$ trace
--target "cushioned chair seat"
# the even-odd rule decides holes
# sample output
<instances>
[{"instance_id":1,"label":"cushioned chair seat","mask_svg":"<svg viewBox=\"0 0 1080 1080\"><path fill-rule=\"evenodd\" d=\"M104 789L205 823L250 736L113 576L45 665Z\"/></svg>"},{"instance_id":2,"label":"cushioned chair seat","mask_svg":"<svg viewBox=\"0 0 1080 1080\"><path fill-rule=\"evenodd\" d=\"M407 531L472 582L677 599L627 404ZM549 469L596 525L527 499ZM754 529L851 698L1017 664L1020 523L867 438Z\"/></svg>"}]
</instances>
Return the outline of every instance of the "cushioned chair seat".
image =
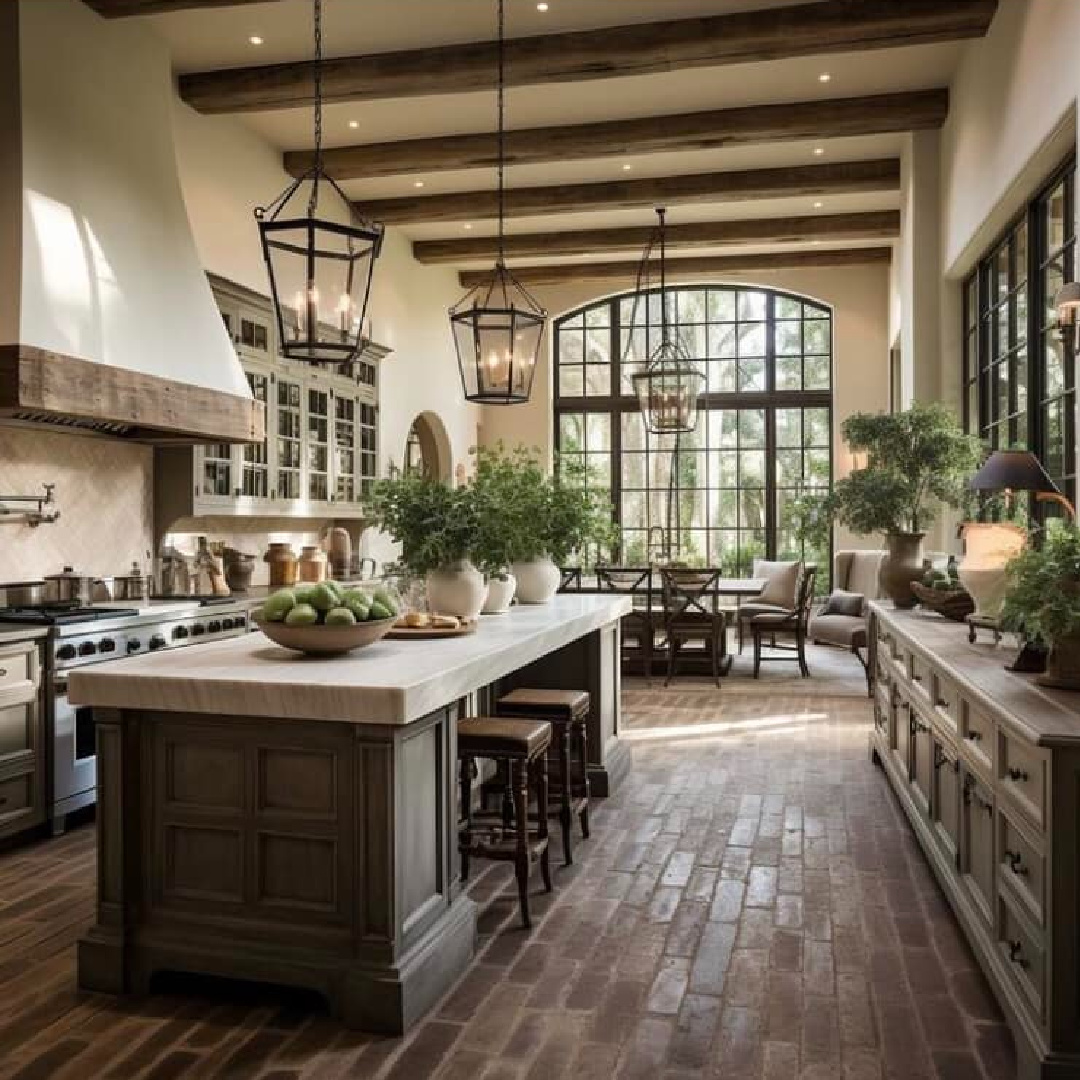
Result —
<instances>
[{"instance_id":1,"label":"cushioned chair seat","mask_svg":"<svg viewBox=\"0 0 1080 1080\"><path fill-rule=\"evenodd\" d=\"M499 699L500 709L524 712L530 709L537 709L545 718L556 712L572 716L588 711L590 702L589 694L585 691L535 688L518 688L507 693Z\"/></svg>"},{"instance_id":2,"label":"cushioned chair seat","mask_svg":"<svg viewBox=\"0 0 1080 1080\"><path fill-rule=\"evenodd\" d=\"M851 649L861 635L863 644L867 628L867 620L860 616L851 616L836 614L825 614L812 617L809 627L809 636L814 642L829 644Z\"/></svg>"},{"instance_id":3,"label":"cushioned chair seat","mask_svg":"<svg viewBox=\"0 0 1080 1080\"><path fill-rule=\"evenodd\" d=\"M742 603L739 608L739 613L740 619L747 620L758 615L765 614L775 614L790 613L791 609L776 605L754 601Z\"/></svg>"},{"instance_id":4,"label":"cushioned chair seat","mask_svg":"<svg viewBox=\"0 0 1080 1080\"><path fill-rule=\"evenodd\" d=\"M523 718L478 717L460 720L457 726L459 755L503 757L518 757L530 759L549 746L552 735L551 724L545 720L530 721Z\"/></svg>"}]
</instances>

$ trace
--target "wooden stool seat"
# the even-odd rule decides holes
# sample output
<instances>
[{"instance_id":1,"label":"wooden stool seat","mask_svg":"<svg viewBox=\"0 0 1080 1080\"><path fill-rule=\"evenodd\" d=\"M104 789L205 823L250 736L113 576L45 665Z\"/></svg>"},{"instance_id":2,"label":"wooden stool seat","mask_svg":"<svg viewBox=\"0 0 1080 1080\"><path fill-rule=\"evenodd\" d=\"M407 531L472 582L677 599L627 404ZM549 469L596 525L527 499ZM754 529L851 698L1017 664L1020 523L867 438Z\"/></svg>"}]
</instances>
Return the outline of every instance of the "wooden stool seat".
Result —
<instances>
[{"instance_id":1,"label":"wooden stool seat","mask_svg":"<svg viewBox=\"0 0 1080 1080\"><path fill-rule=\"evenodd\" d=\"M552 726L545 720L520 721L497 717L478 717L464 719L457 724L459 753L479 757L518 757L530 759L549 747L552 737Z\"/></svg>"},{"instance_id":2,"label":"wooden stool seat","mask_svg":"<svg viewBox=\"0 0 1080 1080\"><path fill-rule=\"evenodd\" d=\"M590 710L590 696L587 691L533 688L522 687L511 691L498 699L497 710L500 716L516 718L510 722L525 724L532 718L542 718L550 723L554 731L553 759L555 763L551 799L552 810L559 813L562 831L565 864L572 864L572 824L574 813L578 815L584 839L589 839L589 788L587 754L587 722ZM509 817L509 801L504 799L504 817Z\"/></svg>"},{"instance_id":3,"label":"wooden stool seat","mask_svg":"<svg viewBox=\"0 0 1080 1080\"><path fill-rule=\"evenodd\" d=\"M514 862L523 924L530 928L528 881L532 862L539 861L546 890L553 891L549 862L547 752L552 739L552 725L543 719L511 719L496 717L461 718L457 726L460 796L459 850L463 883L468 879L471 856ZM492 758L508 776L513 802L513 824L504 820L487 823L475 819L472 804L472 786L474 758ZM530 787L535 795L537 807L537 828L530 831L528 808Z\"/></svg>"}]
</instances>

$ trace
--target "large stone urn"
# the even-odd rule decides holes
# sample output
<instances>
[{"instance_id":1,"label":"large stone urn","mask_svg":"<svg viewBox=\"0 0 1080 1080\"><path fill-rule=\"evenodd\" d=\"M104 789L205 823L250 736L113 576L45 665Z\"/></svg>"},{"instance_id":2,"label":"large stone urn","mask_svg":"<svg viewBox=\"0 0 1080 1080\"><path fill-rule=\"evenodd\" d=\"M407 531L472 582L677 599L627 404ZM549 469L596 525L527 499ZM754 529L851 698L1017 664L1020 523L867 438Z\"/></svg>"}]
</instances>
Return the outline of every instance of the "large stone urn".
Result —
<instances>
[{"instance_id":1,"label":"large stone urn","mask_svg":"<svg viewBox=\"0 0 1080 1080\"><path fill-rule=\"evenodd\" d=\"M911 588L911 582L920 580L924 572L923 565L922 545L925 533L890 533L885 537L887 553L881 563L879 571L879 583L882 593L894 602L895 607L905 609L914 607L917 600Z\"/></svg>"},{"instance_id":2,"label":"large stone urn","mask_svg":"<svg viewBox=\"0 0 1080 1080\"><path fill-rule=\"evenodd\" d=\"M1023 550L1027 542L1027 531L1022 527L1007 523L986 523L973 522L963 524L962 533L965 549L964 557L958 569L958 579L976 603L975 616L995 621L999 617L1008 587L1006 565Z\"/></svg>"},{"instance_id":3,"label":"large stone urn","mask_svg":"<svg viewBox=\"0 0 1080 1080\"><path fill-rule=\"evenodd\" d=\"M484 577L469 560L462 560L442 568L428 572L426 579L428 604L433 613L452 615L462 618L472 619L478 616L484 604L488 590Z\"/></svg>"}]
</instances>

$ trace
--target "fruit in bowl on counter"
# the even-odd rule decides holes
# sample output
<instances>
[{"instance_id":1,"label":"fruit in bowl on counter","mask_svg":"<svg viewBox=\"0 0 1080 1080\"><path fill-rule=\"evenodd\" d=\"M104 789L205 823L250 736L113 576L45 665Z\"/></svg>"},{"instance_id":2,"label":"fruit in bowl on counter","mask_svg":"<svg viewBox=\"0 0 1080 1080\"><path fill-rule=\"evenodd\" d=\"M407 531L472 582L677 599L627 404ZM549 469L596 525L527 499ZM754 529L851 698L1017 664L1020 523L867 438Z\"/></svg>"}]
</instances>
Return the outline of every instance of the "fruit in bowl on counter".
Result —
<instances>
[{"instance_id":1,"label":"fruit in bowl on counter","mask_svg":"<svg viewBox=\"0 0 1080 1080\"><path fill-rule=\"evenodd\" d=\"M395 618L398 614L398 603L388 591L380 587L370 592L360 588L347 588L335 582L328 581L322 583L278 590L267 599L261 610L261 617L268 622L282 622L290 626L345 626L365 622L375 622Z\"/></svg>"}]
</instances>

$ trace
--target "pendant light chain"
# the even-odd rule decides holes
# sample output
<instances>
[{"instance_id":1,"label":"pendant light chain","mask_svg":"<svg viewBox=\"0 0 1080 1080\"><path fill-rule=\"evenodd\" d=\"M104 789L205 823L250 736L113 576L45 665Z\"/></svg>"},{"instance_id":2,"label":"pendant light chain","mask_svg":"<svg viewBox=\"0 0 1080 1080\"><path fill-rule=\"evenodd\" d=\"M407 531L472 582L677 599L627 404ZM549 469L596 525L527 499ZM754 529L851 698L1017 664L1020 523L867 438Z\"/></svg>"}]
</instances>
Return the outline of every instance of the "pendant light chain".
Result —
<instances>
[{"instance_id":1,"label":"pendant light chain","mask_svg":"<svg viewBox=\"0 0 1080 1080\"><path fill-rule=\"evenodd\" d=\"M505 264L505 5L504 0L498 0L498 51L497 102L498 130L497 163L498 205L498 266Z\"/></svg>"},{"instance_id":2,"label":"pendant light chain","mask_svg":"<svg viewBox=\"0 0 1080 1080\"><path fill-rule=\"evenodd\" d=\"M659 219L660 245L661 293L661 343L664 347L669 344L669 336L666 289L666 208L658 208L657 212Z\"/></svg>"},{"instance_id":3,"label":"pendant light chain","mask_svg":"<svg viewBox=\"0 0 1080 1080\"><path fill-rule=\"evenodd\" d=\"M323 117L322 70L323 48L322 17L322 0L314 0L314 58L313 65L314 101L314 145L315 171L311 194L309 199L308 214L313 217L318 200L318 186L323 164L322 151L322 127Z\"/></svg>"}]
</instances>

